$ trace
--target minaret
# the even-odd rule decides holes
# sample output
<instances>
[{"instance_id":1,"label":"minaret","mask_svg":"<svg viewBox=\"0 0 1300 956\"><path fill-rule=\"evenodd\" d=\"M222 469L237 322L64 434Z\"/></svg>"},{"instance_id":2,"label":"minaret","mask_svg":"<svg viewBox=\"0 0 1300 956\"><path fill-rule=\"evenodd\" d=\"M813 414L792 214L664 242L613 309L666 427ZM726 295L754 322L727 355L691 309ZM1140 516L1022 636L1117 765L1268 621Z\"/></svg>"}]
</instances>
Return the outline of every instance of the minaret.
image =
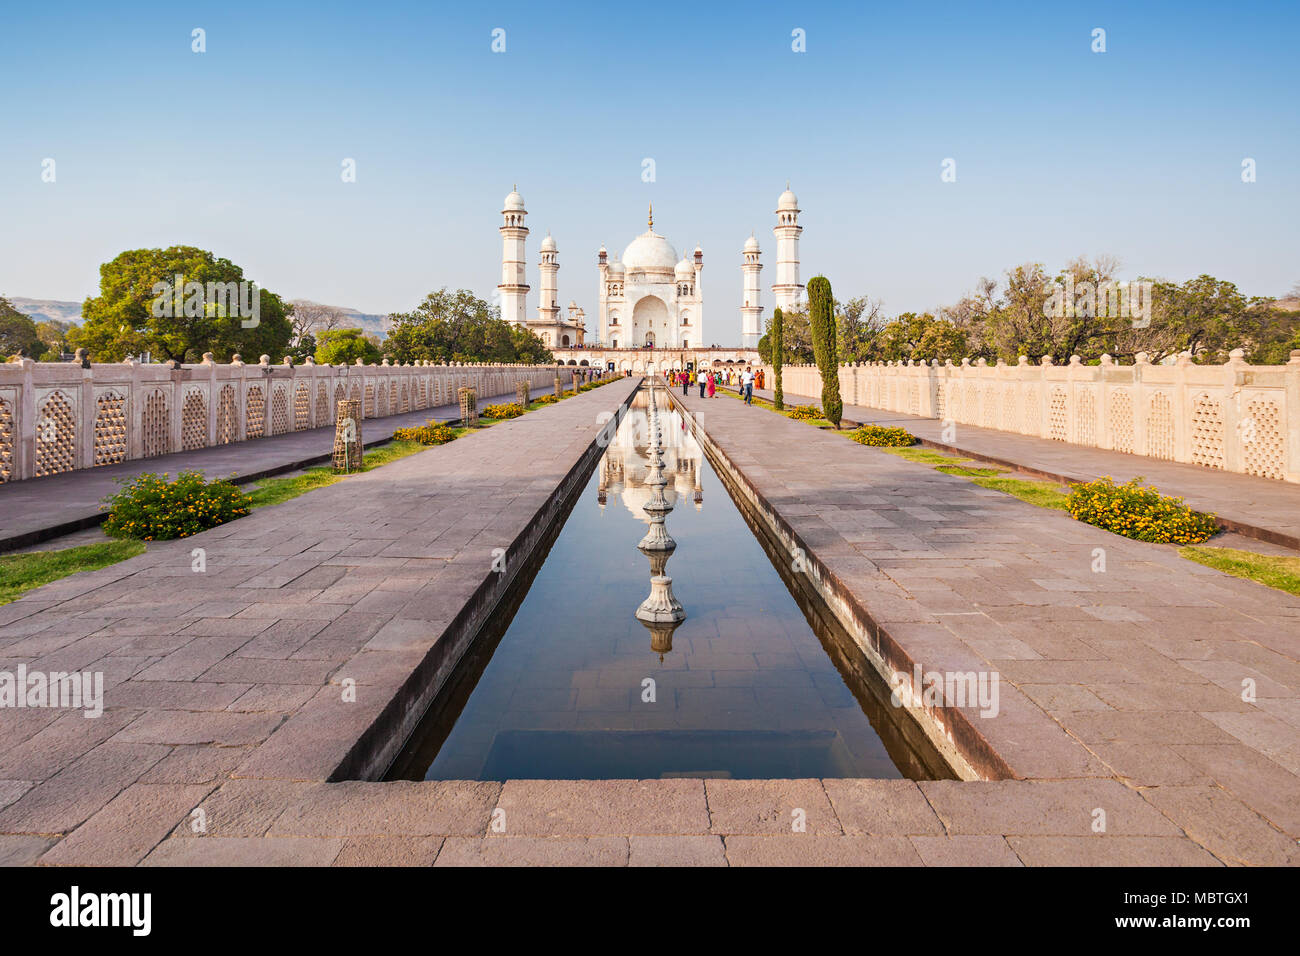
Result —
<instances>
[{"instance_id":1,"label":"minaret","mask_svg":"<svg viewBox=\"0 0 1300 956\"><path fill-rule=\"evenodd\" d=\"M696 314L697 318L696 325L696 337L697 347L704 346L706 341L704 337L702 274L703 264L703 251L698 241L693 254L695 280Z\"/></svg>"},{"instance_id":2,"label":"minaret","mask_svg":"<svg viewBox=\"0 0 1300 956\"><path fill-rule=\"evenodd\" d=\"M789 189L788 180L786 189L779 197L777 211L778 223L773 231L777 241L776 281L772 287L776 307L784 310L802 310L804 288L800 281L799 269L798 240L803 228L798 223L799 210L796 195Z\"/></svg>"},{"instance_id":3,"label":"minaret","mask_svg":"<svg viewBox=\"0 0 1300 956\"><path fill-rule=\"evenodd\" d=\"M758 240L752 235L744 244L742 267L744 298L742 309L742 347L749 349L756 349L762 334L760 276L762 265L760 260L761 252ZM797 275L797 261L795 266Z\"/></svg>"},{"instance_id":4,"label":"minaret","mask_svg":"<svg viewBox=\"0 0 1300 956\"><path fill-rule=\"evenodd\" d=\"M525 241L529 231L525 224L526 211L523 198L517 191L517 185L504 201L503 224L499 229L503 240L502 267L502 280L498 287L501 303L501 317L514 325L524 325L526 320L526 297L530 288L526 281Z\"/></svg>"},{"instance_id":5,"label":"minaret","mask_svg":"<svg viewBox=\"0 0 1300 956\"><path fill-rule=\"evenodd\" d=\"M539 265L540 281L538 321L544 325L557 326L560 321L560 312L557 293L558 251L556 243L549 232L541 244L541 257Z\"/></svg>"}]
</instances>

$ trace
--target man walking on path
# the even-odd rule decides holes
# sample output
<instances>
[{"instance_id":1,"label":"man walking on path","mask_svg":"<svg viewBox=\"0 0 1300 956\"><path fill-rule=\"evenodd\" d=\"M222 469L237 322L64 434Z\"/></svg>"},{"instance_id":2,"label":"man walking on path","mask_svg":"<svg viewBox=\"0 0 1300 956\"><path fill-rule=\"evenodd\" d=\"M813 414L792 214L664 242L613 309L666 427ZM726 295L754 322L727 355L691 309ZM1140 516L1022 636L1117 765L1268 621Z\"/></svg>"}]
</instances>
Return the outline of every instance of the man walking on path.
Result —
<instances>
[{"instance_id":1,"label":"man walking on path","mask_svg":"<svg viewBox=\"0 0 1300 956\"><path fill-rule=\"evenodd\" d=\"M747 367L741 379L743 390L743 395L745 403L752 406L752 402L754 383L754 375L751 368Z\"/></svg>"},{"instance_id":2,"label":"man walking on path","mask_svg":"<svg viewBox=\"0 0 1300 956\"><path fill-rule=\"evenodd\" d=\"M705 391L709 378L708 374L705 370L701 369L698 374L697 379L699 390L699 395L702 399L705 397Z\"/></svg>"},{"instance_id":3,"label":"man walking on path","mask_svg":"<svg viewBox=\"0 0 1300 956\"><path fill-rule=\"evenodd\" d=\"M680 383L682 387L682 391L683 397L687 395L689 390L690 374L683 370L680 374Z\"/></svg>"}]
</instances>

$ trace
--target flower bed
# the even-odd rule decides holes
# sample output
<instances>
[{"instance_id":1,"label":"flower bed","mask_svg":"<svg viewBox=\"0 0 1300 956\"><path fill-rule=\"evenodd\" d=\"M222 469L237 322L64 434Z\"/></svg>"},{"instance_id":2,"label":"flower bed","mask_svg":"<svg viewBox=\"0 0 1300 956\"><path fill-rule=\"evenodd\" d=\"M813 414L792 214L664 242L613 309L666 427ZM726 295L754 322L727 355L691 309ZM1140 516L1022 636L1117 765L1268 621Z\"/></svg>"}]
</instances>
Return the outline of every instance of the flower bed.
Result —
<instances>
[{"instance_id":1,"label":"flower bed","mask_svg":"<svg viewBox=\"0 0 1300 956\"><path fill-rule=\"evenodd\" d=\"M168 481L168 474L142 473L126 484L122 490L105 500L109 513L103 525L104 532L113 537L146 540L167 540L189 536L251 513L251 500L230 482L222 479L205 481L202 471L182 471L174 481Z\"/></svg>"},{"instance_id":2,"label":"flower bed","mask_svg":"<svg viewBox=\"0 0 1300 956\"><path fill-rule=\"evenodd\" d=\"M1161 495L1156 488L1143 485L1140 477L1118 485L1108 476L1094 481L1073 486L1066 509L1076 519L1136 540L1161 543L1196 544L1207 540L1219 531L1214 515L1197 512L1186 506L1181 498Z\"/></svg>"},{"instance_id":3,"label":"flower bed","mask_svg":"<svg viewBox=\"0 0 1300 956\"><path fill-rule=\"evenodd\" d=\"M905 429L898 427L894 427L874 425L863 425L846 436L854 441L864 445L880 447L904 447L913 445L918 443L919 439Z\"/></svg>"},{"instance_id":4,"label":"flower bed","mask_svg":"<svg viewBox=\"0 0 1300 956\"><path fill-rule=\"evenodd\" d=\"M392 436L395 441L410 441L429 446L440 445L453 440L456 436L452 428L445 424L429 420L425 425L416 427L395 429Z\"/></svg>"}]
</instances>

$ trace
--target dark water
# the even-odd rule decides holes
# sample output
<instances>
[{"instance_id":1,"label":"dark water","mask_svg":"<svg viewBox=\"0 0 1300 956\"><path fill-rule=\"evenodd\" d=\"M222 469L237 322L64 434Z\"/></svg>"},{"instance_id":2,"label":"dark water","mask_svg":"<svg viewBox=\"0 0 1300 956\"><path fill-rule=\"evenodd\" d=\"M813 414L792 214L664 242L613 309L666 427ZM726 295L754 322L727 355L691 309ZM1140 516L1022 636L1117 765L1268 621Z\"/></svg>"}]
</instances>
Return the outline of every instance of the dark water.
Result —
<instances>
[{"instance_id":1,"label":"dark water","mask_svg":"<svg viewBox=\"0 0 1300 956\"><path fill-rule=\"evenodd\" d=\"M868 687L860 654L810 607L806 615L680 418L659 393L668 501L667 530L678 546L665 560L637 549L648 528L648 464L647 391L643 388L526 591L521 587L512 619L506 607L493 631L482 637L390 771L389 779L638 778L677 776L750 778L949 776L947 770L886 703L888 696ZM643 624L633 614L649 593L652 570L666 575L687 616L677 627Z\"/></svg>"}]
</instances>

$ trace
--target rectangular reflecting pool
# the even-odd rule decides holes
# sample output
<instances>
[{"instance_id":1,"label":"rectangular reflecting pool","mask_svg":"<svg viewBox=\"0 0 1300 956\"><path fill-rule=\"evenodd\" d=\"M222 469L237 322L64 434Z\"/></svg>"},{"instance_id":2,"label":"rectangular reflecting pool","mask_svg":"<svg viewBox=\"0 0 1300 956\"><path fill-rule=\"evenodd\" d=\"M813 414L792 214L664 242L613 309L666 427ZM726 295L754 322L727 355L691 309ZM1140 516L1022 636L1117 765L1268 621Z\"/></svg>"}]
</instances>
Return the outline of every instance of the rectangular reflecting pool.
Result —
<instances>
[{"instance_id":1,"label":"rectangular reflecting pool","mask_svg":"<svg viewBox=\"0 0 1300 956\"><path fill-rule=\"evenodd\" d=\"M857 777L931 779L953 775L904 713L890 706L888 693L854 645L798 588L797 582L732 498L662 389L641 388L602 457L545 554L537 555L508 600L462 661L388 773L388 779L584 779L682 777L735 778ZM657 468L650 437L657 417L662 451Z\"/></svg>"}]
</instances>

